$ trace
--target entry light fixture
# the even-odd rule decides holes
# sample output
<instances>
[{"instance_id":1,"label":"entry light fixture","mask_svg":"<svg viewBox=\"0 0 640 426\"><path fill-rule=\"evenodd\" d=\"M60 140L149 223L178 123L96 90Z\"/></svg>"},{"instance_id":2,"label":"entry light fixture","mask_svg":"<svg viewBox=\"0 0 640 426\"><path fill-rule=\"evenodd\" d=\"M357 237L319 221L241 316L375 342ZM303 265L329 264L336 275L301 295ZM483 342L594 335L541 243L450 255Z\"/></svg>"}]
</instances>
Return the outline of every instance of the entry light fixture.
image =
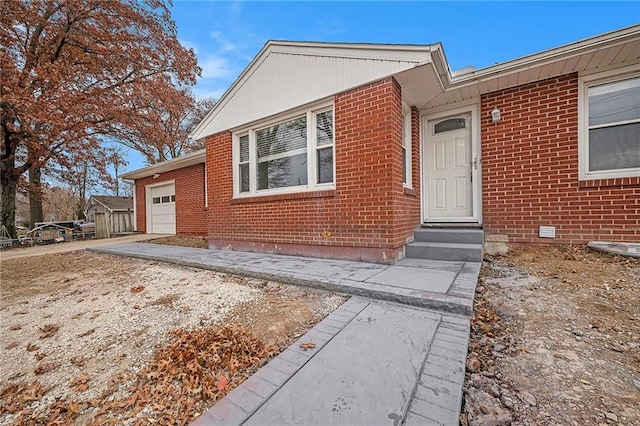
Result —
<instances>
[{"instance_id":1,"label":"entry light fixture","mask_svg":"<svg viewBox=\"0 0 640 426\"><path fill-rule=\"evenodd\" d=\"M496 106L491 112L491 116L493 124L494 123L498 123L501 119L501 115L500 111Z\"/></svg>"},{"instance_id":2,"label":"entry light fixture","mask_svg":"<svg viewBox=\"0 0 640 426\"><path fill-rule=\"evenodd\" d=\"M157 173L153 175L153 178L156 179L161 175Z\"/></svg>"}]
</instances>

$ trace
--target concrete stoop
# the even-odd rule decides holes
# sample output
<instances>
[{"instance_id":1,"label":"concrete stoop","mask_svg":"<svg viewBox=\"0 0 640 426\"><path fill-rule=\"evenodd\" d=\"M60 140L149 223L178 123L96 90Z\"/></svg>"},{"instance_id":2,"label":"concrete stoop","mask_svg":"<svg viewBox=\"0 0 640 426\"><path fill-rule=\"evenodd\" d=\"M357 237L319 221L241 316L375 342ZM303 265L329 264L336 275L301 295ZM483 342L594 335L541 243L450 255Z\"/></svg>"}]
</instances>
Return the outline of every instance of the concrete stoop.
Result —
<instances>
[{"instance_id":1,"label":"concrete stoop","mask_svg":"<svg viewBox=\"0 0 640 426\"><path fill-rule=\"evenodd\" d=\"M484 233L482 229L474 228L419 228L414 231L414 241L406 245L405 250L406 257L411 258L451 261L467 261L478 262L482 261L483 253L483 243Z\"/></svg>"}]
</instances>

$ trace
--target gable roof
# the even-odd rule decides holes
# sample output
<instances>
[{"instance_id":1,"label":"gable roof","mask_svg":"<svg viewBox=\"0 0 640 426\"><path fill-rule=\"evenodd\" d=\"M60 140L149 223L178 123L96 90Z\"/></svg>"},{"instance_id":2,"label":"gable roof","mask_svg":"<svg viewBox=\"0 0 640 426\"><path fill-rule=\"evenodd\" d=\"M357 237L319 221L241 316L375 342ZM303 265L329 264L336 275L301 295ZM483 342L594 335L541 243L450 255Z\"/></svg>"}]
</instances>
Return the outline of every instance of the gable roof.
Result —
<instances>
[{"instance_id":1,"label":"gable roof","mask_svg":"<svg viewBox=\"0 0 640 426\"><path fill-rule=\"evenodd\" d=\"M36 231L46 229L44 230L53 229L59 229L67 231L73 231L73 229L68 227L63 226L55 223L45 223L40 225L39 225L32 229L27 232L27 235L31 234Z\"/></svg>"},{"instance_id":2,"label":"gable roof","mask_svg":"<svg viewBox=\"0 0 640 426\"><path fill-rule=\"evenodd\" d=\"M263 48L191 134L194 139L198 139L307 104L330 96L426 63L431 62L431 53L438 45L409 45L268 41Z\"/></svg>"},{"instance_id":3,"label":"gable roof","mask_svg":"<svg viewBox=\"0 0 640 426\"><path fill-rule=\"evenodd\" d=\"M229 130L288 110L315 102L352 88L393 75L402 86L404 99L418 108L430 108L476 98L485 93L574 72L588 72L626 64L637 65L640 60L640 25L636 25L477 70L472 67L455 72L451 72L441 43L426 45L354 44L276 41L269 41L195 129L191 137L198 139L223 131Z\"/></svg>"},{"instance_id":4,"label":"gable roof","mask_svg":"<svg viewBox=\"0 0 640 426\"><path fill-rule=\"evenodd\" d=\"M112 211L125 211L133 209L133 197L103 196L105 195L96 195L89 197L92 199Z\"/></svg>"}]
</instances>

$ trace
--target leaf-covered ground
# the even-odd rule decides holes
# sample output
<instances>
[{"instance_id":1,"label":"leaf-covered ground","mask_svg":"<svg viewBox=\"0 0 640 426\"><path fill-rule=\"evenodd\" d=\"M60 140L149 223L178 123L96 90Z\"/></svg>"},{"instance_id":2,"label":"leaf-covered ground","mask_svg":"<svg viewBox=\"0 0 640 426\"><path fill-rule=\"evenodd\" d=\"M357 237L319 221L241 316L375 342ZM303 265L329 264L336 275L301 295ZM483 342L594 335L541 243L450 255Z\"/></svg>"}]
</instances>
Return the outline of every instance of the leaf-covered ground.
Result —
<instances>
[{"instance_id":1,"label":"leaf-covered ground","mask_svg":"<svg viewBox=\"0 0 640 426\"><path fill-rule=\"evenodd\" d=\"M75 252L7 261L2 263L2 292L0 298L0 366L0 424L187 424L235 387L306 330L342 303L344 297L285 285L152 262L84 252Z\"/></svg>"}]
</instances>

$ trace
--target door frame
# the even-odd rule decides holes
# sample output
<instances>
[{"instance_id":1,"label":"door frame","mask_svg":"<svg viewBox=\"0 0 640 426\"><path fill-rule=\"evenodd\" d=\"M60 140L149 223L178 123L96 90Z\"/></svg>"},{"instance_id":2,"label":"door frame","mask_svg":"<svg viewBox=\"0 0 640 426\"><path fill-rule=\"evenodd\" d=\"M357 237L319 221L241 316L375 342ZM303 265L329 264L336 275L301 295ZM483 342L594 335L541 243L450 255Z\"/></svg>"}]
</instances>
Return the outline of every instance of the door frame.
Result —
<instances>
[{"instance_id":1,"label":"door frame","mask_svg":"<svg viewBox=\"0 0 640 426\"><path fill-rule=\"evenodd\" d=\"M146 224L146 233L150 234L154 233L152 216L151 212L152 204L151 190L156 187L159 187L174 184L174 192L175 190L175 179L155 183L146 185L145 186ZM174 204L174 213L176 217L176 233L177 231L177 209ZM148 231L151 230L151 232Z\"/></svg>"},{"instance_id":2,"label":"door frame","mask_svg":"<svg viewBox=\"0 0 640 426\"><path fill-rule=\"evenodd\" d=\"M430 110L421 114L421 122L420 165L422 181L421 188L421 223L473 223L482 224L482 172L480 126L480 105L478 100L468 104L459 106L453 108L449 106L435 110ZM437 218L430 218L428 206L429 201L428 194L429 164L427 156L428 152L427 146L431 133L431 122L442 119L462 115L470 115L471 124L470 128L471 146L471 158L476 160L477 167L472 166L472 216L467 217Z\"/></svg>"}]
</instances>

